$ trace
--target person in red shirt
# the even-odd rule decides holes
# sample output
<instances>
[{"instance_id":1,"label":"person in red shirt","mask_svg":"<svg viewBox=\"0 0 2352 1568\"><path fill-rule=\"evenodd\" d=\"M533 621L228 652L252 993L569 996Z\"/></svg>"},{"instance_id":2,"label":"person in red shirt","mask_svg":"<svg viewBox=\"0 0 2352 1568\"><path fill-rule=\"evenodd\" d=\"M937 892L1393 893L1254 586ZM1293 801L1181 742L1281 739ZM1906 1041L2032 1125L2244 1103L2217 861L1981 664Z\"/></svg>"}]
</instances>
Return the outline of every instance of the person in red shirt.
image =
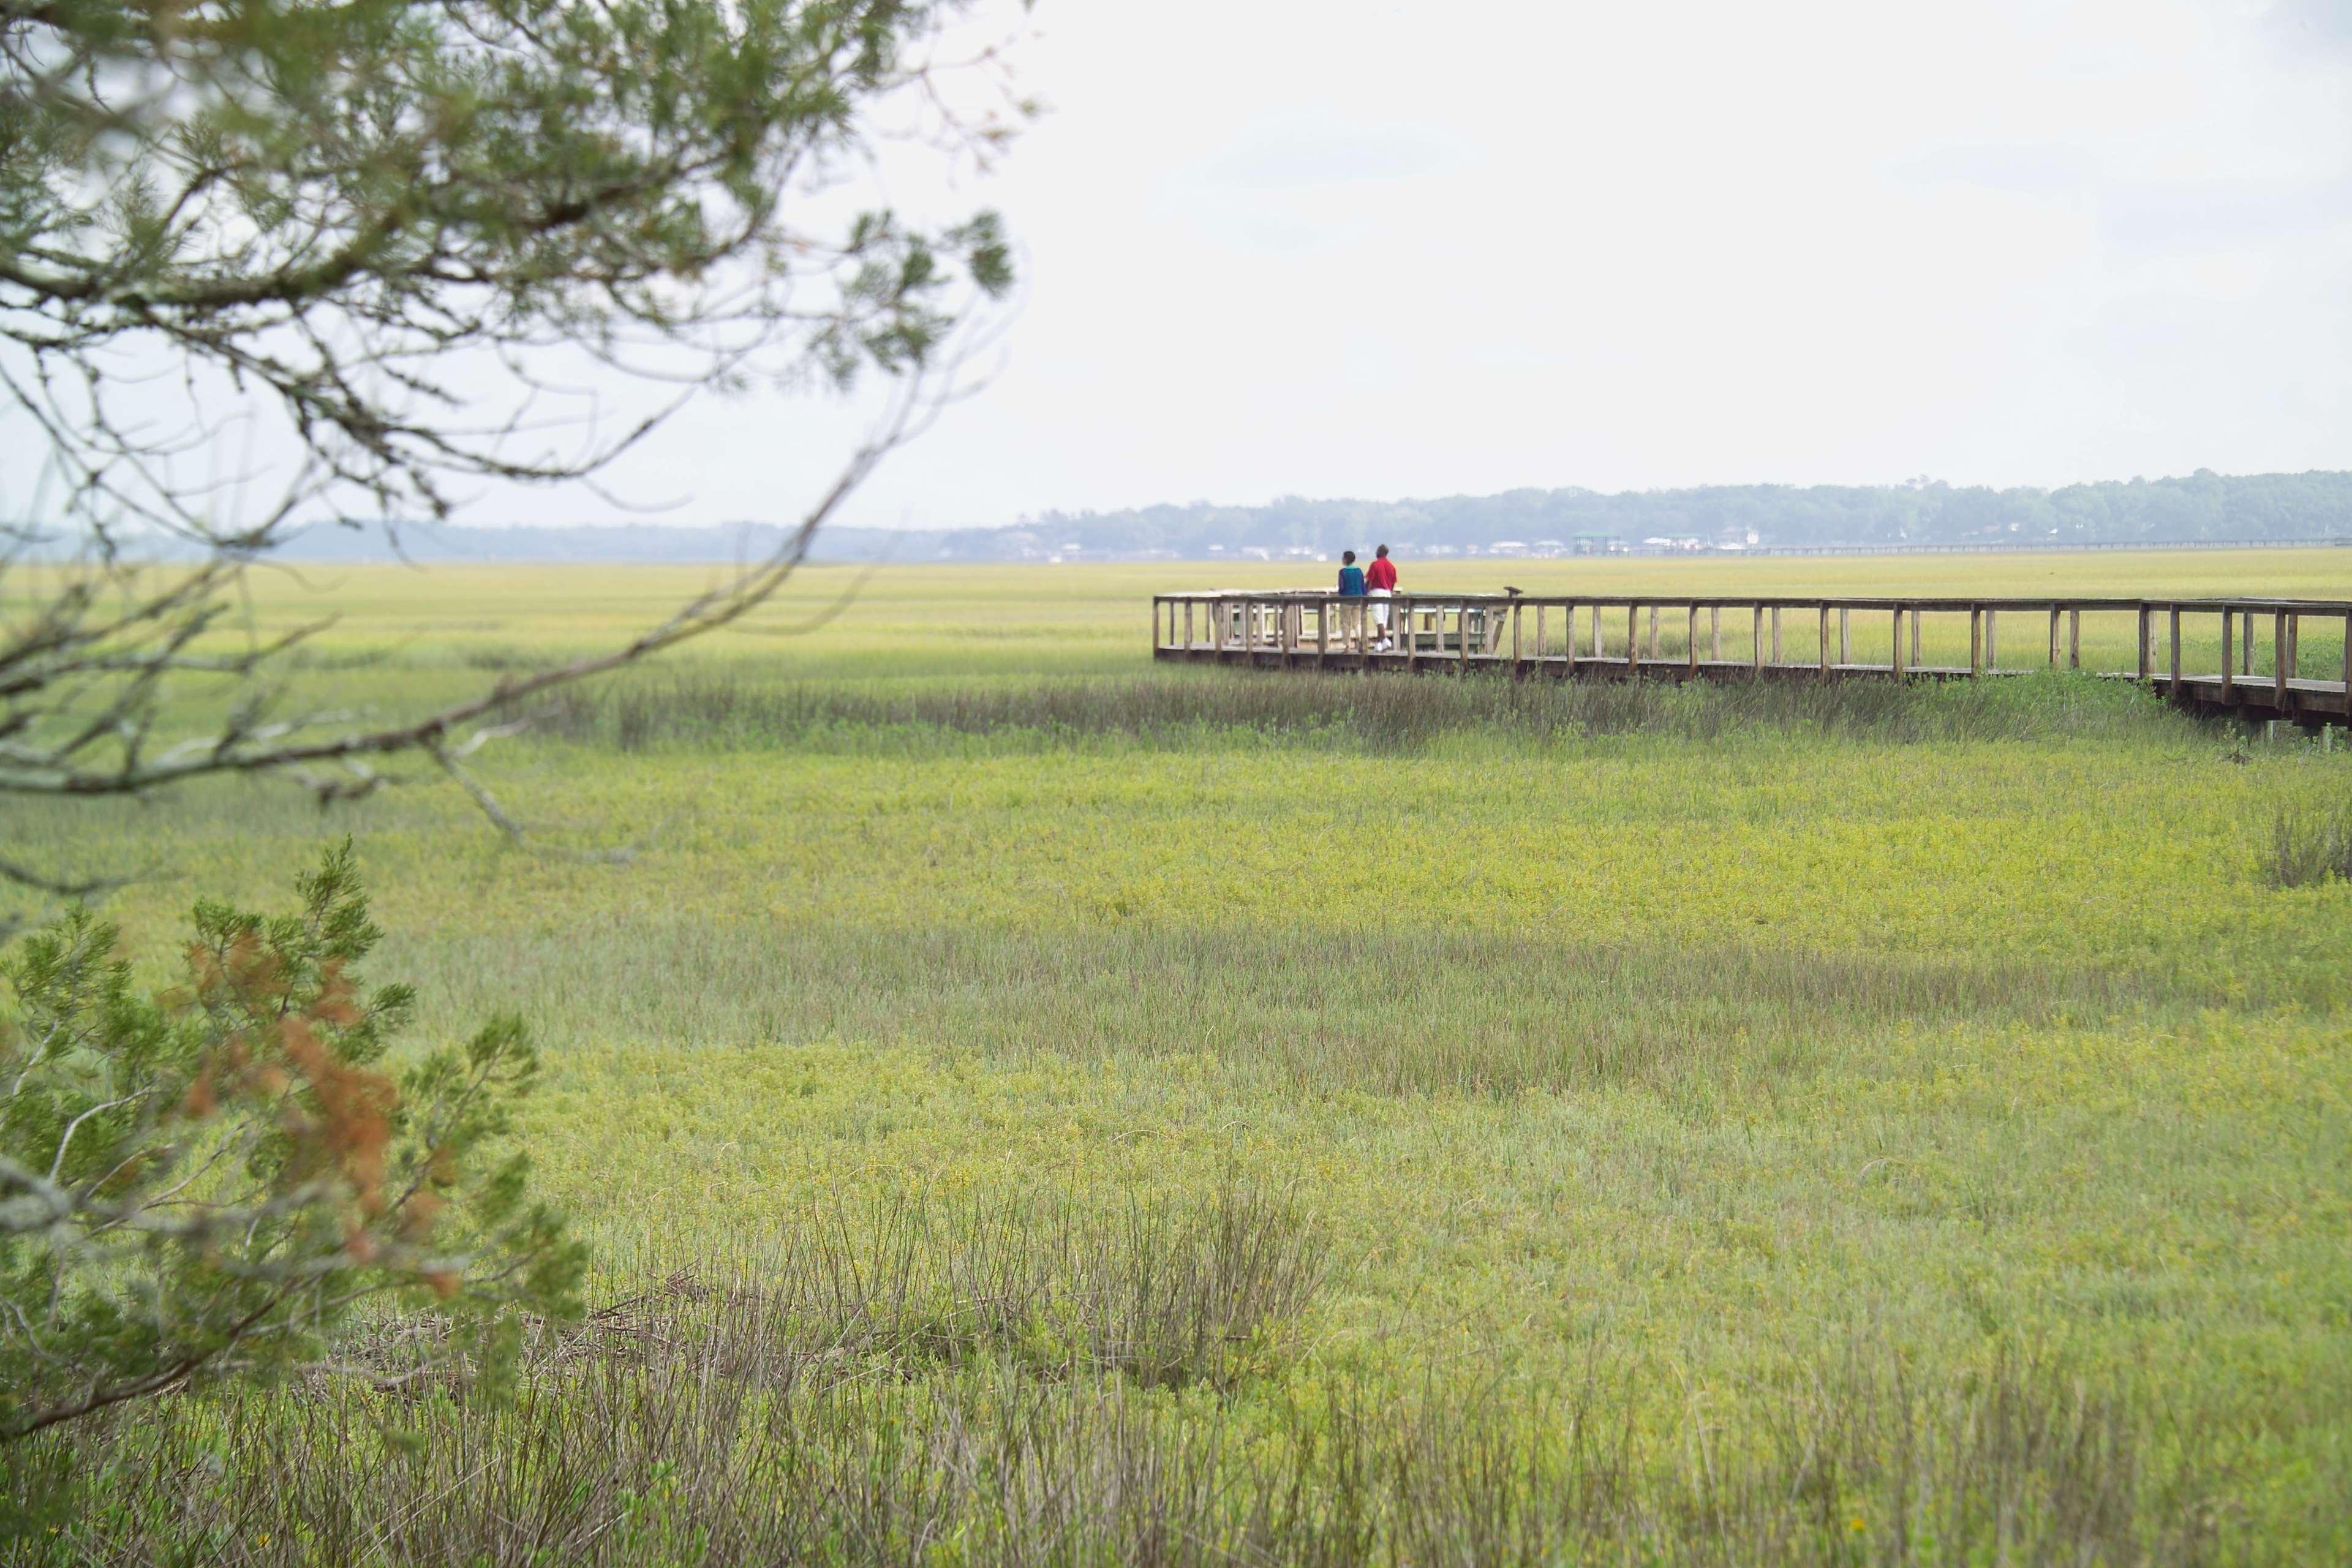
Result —
<instances>
[{"instance_id":1,"label":"person in red shirt","mask_svg":"<svg viewBox=\"0 0 2352 1568\"><path fill-rule=\"evenodd\" d=\"M1393 595L1398 579L1397 568L1390 556L1389 547L1384 542L1377 547L1374 560L1365 573L1365 580L1370 596L1376 600L1385 600ZM1374 645L1374 651L1385 651L1392 646L1389 634L1391 608L1382 603L1373 605L1374 619L1381 631L1380 640Z\"/></svg>"}]
</instances>

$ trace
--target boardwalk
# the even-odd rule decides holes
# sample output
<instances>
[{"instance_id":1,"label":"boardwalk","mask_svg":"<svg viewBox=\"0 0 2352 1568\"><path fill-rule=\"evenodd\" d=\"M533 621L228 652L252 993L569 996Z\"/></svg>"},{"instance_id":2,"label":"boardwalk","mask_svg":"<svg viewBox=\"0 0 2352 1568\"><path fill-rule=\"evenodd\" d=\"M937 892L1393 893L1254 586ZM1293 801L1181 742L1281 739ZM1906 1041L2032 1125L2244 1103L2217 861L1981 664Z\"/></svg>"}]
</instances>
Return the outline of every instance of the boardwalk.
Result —
<instances>
[{"instance_id":1,"label":"boardwalk","mask_svg":"<svg viewBox=\"0 0 2352 1568\"><path fill-rule=\"evenodd\" d=\"M1415 672L1507 671L1516 678L1685 679L1982 679L2059 667L2137 681L2198 710L2317 726L2352 721L2352 601L2077 598L2043 599L1447 595L1347 601L1318 592L1236 590L1155 595L1154 658L1272 668Z\"/></svg>"}]
</instances>

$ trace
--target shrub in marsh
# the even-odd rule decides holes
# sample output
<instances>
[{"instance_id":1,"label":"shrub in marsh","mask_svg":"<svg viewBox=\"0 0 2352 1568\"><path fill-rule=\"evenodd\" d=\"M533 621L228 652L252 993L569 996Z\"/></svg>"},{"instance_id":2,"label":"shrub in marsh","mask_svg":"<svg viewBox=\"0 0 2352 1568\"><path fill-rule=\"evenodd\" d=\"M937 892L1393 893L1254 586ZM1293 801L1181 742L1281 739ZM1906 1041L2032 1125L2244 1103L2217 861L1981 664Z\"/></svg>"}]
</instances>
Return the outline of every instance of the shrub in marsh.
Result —
<instances>
[{"instance_id":1,"label":"shrub in marsh","mask_svg":"<svg viewBox=\"0 0 2352 1568\"><path fill-rule=\"evenodd\" d=\"M408 986L362 989L355 967L377 942L348 840L300 882L301 909L272 919L200 902L177 990L147 996L115 952L116 928L79 909L23 942L3 967L16 1001L0 1044L0 1442L221 1376L265 1374L321 1364L334 1355L336 1333L361 1303L392 1304L440 1318L451 1355L496 1357L511 1345L509 1306L569 1312L583 1258L553 1212L529 1201L522 1157L489 1158L509 1129L509 1105L532 1085L536 1061L518 1019L496 1019L462 1047L432 1052L398 1077L378 1065L414 1003Z\"/></svg>"},{"instance_id":2,"label":"shrub in marsh","mask_svg":"<svg viewBox=\"0 0 2352 1568\"><path fill-rule=\"evenodd\" d=\"M2281 807L2276 816L2263 869L2272 886L2284 889L2304 887L2337 879L2352 880L2352 798L2316 807L2296 805Z\"/></svg>"}]
</instances>

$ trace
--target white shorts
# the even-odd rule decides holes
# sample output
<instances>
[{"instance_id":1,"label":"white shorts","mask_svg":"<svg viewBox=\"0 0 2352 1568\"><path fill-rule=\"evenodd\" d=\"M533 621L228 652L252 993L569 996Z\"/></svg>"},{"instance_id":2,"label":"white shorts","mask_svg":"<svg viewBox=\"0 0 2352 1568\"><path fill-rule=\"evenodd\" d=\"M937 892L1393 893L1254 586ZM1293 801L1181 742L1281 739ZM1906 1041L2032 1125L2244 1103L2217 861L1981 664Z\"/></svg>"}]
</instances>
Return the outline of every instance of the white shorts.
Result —
<instances>
[{"instance_id":1,"label":"white shorts","mask_svg":"<svg viewBox=\"0 0 2352 1568\"><path fill-rule=\"evenodd\" d=\"M1390 625L1391 607L1384 604L1378 604L1373 606L1373 616L1376 625L1384 629ZM1368 596L1376 600L1385 600L1391 597L1392 591L1385 588L1370 589Z\"/></svg>"}]
</instances>

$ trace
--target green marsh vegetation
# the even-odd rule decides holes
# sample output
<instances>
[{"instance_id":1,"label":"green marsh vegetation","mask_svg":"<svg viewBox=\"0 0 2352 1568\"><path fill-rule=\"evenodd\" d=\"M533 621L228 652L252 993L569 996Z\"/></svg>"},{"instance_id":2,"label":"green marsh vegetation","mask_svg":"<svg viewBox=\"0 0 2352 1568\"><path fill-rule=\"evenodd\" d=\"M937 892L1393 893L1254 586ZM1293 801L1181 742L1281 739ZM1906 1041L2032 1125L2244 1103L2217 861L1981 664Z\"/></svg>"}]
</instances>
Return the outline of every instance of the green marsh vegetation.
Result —
<instances>
[{"instance_id":1,"label":"green marsh vegetation","mask_svg":"<svg viewBox=\"0 0 2352 1568\"><path fill-rule=\"evenodd\" d=\"M373 970L415 984L418 1050L520 1007L542 1053L539 1090L518 1112L535 1178L593 1248L585 1322L536 1332L514 1404L474 1401L462 1373L378 1393L410 1353L389 1320L352 1348L359 1374L196 1394L60 1432L0 1458L19 1560L650 1562L2269 1562L2342 1556L2352 1452L2351 883L2274 876L2279 820L2317 821L2352 793L2352 753L2200 726L2090 678L2032 677L1985 688L1556 689L1150 669L1141 568L882 573L818 633L772 637L851 579L820 573L749 633L569 697L479 765L532 838L509 845L453 789L399 788L310 818L256 785L212 784L142 805L12 807L12 828L90 862L130 844L152 875L106 905L162 984L180 913L199 894L272 908L326 836L352 832L385 935ZM601 631L677 585L564 573L352 575L352 616L314 650L390 711ZM1803 563L1808 572L2025 572L2043 563ZM2107 579L2167 566L2130 558L2063 564Z\"/></svg>"}]
</instances>

